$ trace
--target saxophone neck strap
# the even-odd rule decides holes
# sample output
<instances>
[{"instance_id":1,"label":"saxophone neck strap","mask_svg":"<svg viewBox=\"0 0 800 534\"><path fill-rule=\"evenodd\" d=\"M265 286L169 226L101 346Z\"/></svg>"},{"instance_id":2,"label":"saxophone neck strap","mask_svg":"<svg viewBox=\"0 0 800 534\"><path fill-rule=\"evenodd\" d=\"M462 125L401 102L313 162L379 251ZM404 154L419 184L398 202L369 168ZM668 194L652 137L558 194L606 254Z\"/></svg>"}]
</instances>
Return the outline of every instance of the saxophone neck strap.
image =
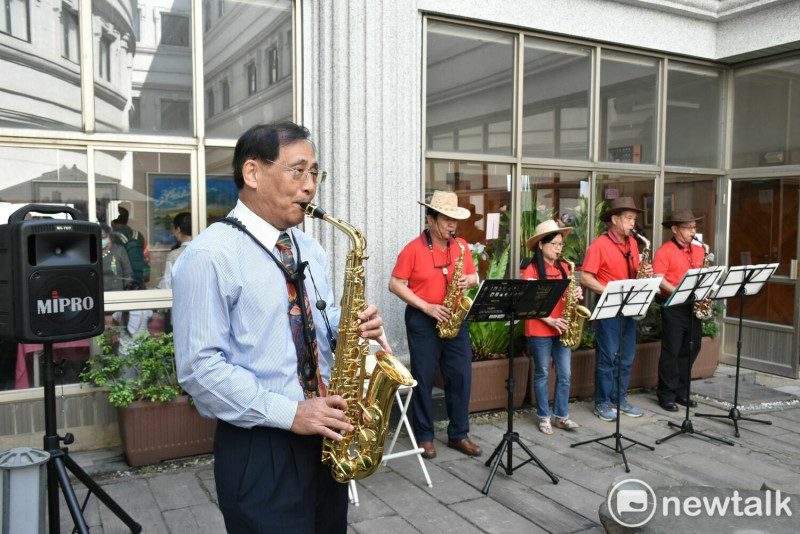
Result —
<instances>
[{"instance_id":1,"label":"saxophone neck strap","mask_svg":"<svg viewBox=\"0 0 800 534\"><path fill-rule=\"evenodd\" d=\"M625 259L629 275L631 279L635 278L635 270L633 267L633 260L631 252L630 240L630 236L626 236L624 245L626 249L625 253L620 247L624 244L618 240L617 241L611 236L610 231L608 231L602 235L604 235L613 243L615 244L617 249Z\"/></svg>"}]
</instances>

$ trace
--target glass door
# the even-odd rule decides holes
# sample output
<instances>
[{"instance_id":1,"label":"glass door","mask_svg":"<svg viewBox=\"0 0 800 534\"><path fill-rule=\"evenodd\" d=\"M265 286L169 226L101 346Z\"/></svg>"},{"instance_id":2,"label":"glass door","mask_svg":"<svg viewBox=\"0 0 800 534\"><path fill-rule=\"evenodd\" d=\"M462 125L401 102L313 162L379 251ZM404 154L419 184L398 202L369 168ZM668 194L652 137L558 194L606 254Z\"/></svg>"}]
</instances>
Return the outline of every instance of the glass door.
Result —
<instances>
[{"instance_id":1,"label":"glass door","mask_svg":"<svg viewBox=\"0 0 800 534\"><path fill-rule=\"evenodd\" d=\"M800 356L800 344L798 332L798 288L797 266L798 254L798 225L800 221L800 177L786 177L784 178L739 180L732 182L730 211L731 215L728 266L748 264L779 263L778 270L758 295L745 297L743 308L738 297L725 301L725 330L723 344L723 362L735 364L740 314L743 320L742 333L741 363L744 367L797 378Z\"/></svg>"}]
</instances>

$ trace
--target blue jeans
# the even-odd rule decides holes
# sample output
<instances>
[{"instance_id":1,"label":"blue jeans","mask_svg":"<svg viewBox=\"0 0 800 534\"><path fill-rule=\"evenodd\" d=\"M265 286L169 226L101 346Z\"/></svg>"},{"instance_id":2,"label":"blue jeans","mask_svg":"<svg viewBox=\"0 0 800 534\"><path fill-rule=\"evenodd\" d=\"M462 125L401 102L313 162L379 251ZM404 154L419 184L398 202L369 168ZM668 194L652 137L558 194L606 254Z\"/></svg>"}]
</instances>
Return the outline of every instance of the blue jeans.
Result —
<instances>
[{"instance_id":1,"label":"blue jeans","mask_svg":"<svg viewBox=\"0 0 800 534\"><path fill-rule=\"evenodd\" d=\"M617 404L617 369L616 354L620 349L620 326L622 330L620 380L621 395L620 402L624 404L629 383L636 345L637 321L629 317L605 319L596 321L595 332L596 361L595 378L595 404L606 403Z\"/></svg>"},{"instance_id":2,"label":"blue jeans","mask_svg":"<svg viewBox=\"0 0 800 534\"><path fill-rule=\"evenodd\" d=\"M553 404L553 412L556 417L562 419L568 419L568 404L570 389L571 367L571 350L563 345L560 340L560 335L550 337L528 337L527 340L529 353L533 356L534 366L534 390L537 409L537 416L541 419L550 418L549 403L549 373L551 357L556 371L556 383Z\"/></svg>"}]
</instances>

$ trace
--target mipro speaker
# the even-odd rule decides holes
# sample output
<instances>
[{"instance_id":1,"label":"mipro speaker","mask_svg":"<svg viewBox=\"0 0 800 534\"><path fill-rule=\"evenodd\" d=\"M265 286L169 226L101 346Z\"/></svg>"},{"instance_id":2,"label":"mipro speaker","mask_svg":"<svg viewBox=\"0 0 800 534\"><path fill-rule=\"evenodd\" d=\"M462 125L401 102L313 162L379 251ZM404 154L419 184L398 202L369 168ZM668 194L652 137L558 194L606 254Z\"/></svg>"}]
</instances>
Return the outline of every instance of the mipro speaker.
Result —
<instances>
[{"instance_id":1,"label":"mipro speaker","mask_svg":"<svg viewBox=\"0 0 800 534\"><path fill-rule=\"evenodd\" d=\"M87 222L80 212L68 206L30 204L14 212L6 225L0 225L0 337L27 343L62 342L93 337L104 331L103 291L103 270L101 254L101 236L99 224ZM23 220L31 212L49 214L66 213L72 216L72 220L48 219Z\"/></svg>"}]
</instances>

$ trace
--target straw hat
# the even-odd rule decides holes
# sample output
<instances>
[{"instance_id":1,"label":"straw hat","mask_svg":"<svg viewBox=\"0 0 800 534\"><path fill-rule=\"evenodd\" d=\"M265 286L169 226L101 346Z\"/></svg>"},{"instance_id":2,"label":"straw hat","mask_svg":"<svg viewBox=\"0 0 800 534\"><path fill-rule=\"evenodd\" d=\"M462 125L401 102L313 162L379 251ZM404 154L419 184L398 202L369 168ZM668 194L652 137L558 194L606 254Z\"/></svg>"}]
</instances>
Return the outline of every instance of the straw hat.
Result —
<instances>
[{"instance_id":1,"label":"straw hat","mask_svg":"<svg viewBox=\"0 0 800 534\"><path fill-rule=\"evenodd\" d=\"M454 192L440 191L435 191L429 203L418 201L420 204L454 219L463 220L470 217L470 211L464 208L458 206L458 197Z\"/></svg>"},{"instance_id":2,"label":"straw hat","mask_svg":"<svg viewBox=\"0 0 800 534\"><path fill-rule=\"evenodd\" d=\"M669 228L674 225L680 226L682 224L697 221L703 219L703 216L695 217L691 209L678 209L673 211L672 215L661 223L665 228Z\"/></svg>"},{"instance_id":3,"label":"straw hat","mask_svg":"<svg viewBox=\"0 0 800 534\"><path fill-rule=\"evenodd\" d=\"M533 251L535 251L536 244L548 235L556 233L561 233L563 238L567 238L573 227L560 227L557 221L550 219L537 225L534 231L535 235L527 240L527 248Z\"/></svg>"},{"instance_id":4,"label":"straw hat","mask_svg":"<svg viewBox=\"0 0 800 534\"><path fill-rule=\"evenodd\" d=\"M641 214L644 210L638 209L632 197L625 196L627 197L620 197L613 200L610 209L599 216L600 220L604 222L609 222L612 216L620 213L624 211L633 211Z\"/></svg>"}]
</instances>

